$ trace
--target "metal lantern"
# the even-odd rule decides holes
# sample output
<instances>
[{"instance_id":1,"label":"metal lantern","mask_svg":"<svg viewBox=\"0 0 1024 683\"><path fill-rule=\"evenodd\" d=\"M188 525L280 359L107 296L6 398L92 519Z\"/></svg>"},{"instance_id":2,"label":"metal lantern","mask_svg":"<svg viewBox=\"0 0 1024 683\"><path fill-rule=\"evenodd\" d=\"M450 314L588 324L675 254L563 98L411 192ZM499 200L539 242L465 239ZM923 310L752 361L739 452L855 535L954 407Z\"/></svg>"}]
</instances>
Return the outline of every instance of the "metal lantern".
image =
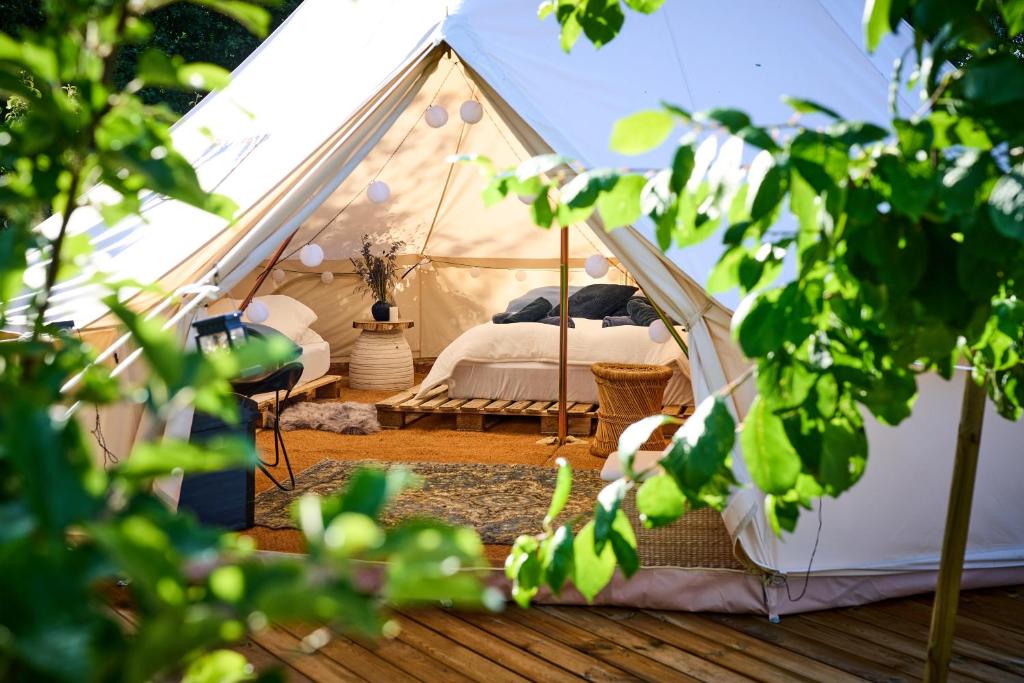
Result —
<instances>
[{"instance_id":1,"label":"metal lantern","mask_svg":"<svg viewBox=\"0 0 1024 683\"><path fill-rule=\"evenodd\" d=\"M247 335L241 320L241 313L233 312L218 316L199 320L193 323L196 333L197 344L201 352L205 354L220 350L225 350L237 347L246 341Z\"/></svg>"}]
</instances>

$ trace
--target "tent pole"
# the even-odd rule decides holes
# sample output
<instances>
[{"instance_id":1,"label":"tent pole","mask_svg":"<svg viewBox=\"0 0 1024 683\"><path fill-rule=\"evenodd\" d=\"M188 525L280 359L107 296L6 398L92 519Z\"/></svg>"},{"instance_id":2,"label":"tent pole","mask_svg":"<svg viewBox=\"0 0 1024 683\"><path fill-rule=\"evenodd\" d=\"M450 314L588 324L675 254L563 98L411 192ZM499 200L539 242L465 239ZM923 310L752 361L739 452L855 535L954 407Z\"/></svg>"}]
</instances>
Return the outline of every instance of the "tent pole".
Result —
<instances>
[{"instance_id":1,"label":"tent pole","mask_svg":"<svg viewBox=\"0 0 1024 683\"><path fill-rule=\"evenodd\" d=\"M961 579L967 541L986 401L986 389L968 376L965 383L944 536L935 596L933 606L923 681L943 683L947 680L952 650Z\"/></svg>"},{"instance_id":2,"label":"tent pole","mask_svg":"<svg viewBox=\"0 0 1024 683\"><path fill-rule=\"evenodd\" d=\"M281 258L286 248L296 233L292 233L288 238L284 240L271 257L269 265L259 274L255 282L239 306L239 310L244 311L251 302L259 288Z\"/></svg>"},{"instance_id":3,"label":"tent pole","mask_svg":"<svg viewBox=\"0 0 1024 683\"><path fill-rule=\"evenodd\" d=\"M568 430L567 417L567 349L568 311L568 255L569 247L567 227L562 227L560 237L560 306L559 341L558 416L558 445L566 443Z\"/></svg>"}]
</instances>

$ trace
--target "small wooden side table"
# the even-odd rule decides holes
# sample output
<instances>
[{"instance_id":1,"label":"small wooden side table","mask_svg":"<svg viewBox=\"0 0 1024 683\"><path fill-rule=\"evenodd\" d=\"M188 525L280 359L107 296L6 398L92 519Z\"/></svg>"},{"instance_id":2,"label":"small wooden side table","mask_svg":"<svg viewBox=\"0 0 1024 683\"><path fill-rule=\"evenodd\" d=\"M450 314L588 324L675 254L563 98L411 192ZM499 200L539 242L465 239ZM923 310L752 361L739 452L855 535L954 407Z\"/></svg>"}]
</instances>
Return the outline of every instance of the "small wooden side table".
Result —
<instances>
[{"instance_id":1,"label":"small wooden side table","mask_svg":"<svg viewBox=\"0 0 1024 683\"><path fill-rule=\"evenodd\" d=\"M414 322L410 320L387 321L357 320L351 324L361 332L355 343L350 359L349 372L349 386L354 389L375 390L403 390L413 386L414 378L412 352L402 331L414 327Z\"/></svg>"}]
</instances>

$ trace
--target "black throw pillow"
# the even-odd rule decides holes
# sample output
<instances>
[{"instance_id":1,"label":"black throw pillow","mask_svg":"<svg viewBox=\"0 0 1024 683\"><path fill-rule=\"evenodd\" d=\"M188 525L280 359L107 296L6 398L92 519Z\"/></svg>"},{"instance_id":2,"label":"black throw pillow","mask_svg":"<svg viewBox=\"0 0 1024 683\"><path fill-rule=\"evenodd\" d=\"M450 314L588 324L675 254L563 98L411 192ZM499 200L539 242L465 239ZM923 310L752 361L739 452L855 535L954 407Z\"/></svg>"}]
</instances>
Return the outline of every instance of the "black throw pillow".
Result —
<instances>
[{"instance_id":1,"label":"black throw pillow","mask_svg":"<svg viewBox=\"0 0 1024 683\"><path fill-rule=\"evenodd\" d=\"M639 326L648 326L655 320L660 319L657 313L647 300L638 297L628 300L627 307L628 314L635 324Z\"/></svg>"},{"instance_id":2,"label":"black throw pillow","mask_svg":"<svg viewBox=\"0 0 1024 683\"><path fill-rule=\"evenodd\" d=\"M510 314L497 314L491 319L498 324L529 322L536 322L547 316L551 308L551 303L546 299L541 297L536 299L515 313ZM504 319L498 319L501 315L505 315Z\"/></svg>"},{"instance_id":3,"label":"black throw pillow","mask_svg":"<svg viewBox=\"0 0 1024 683\"><path fill-rule=\"evenodd\" d=\"M569 316L598 320L602 320L605 316L614 315L629 299L638 289L632 286L611 284L593 284L584 287L568 298ZM548 315L557 317L560 312L560 306L554 306Z\"/></svg>"},{"instance_id":4,"label":"black throw pillow","mask_svg":"<svg viewBox=\"0 0 1024 683\"><path fill-rule=\"evenodd\" d=\"M560 317L556 316L550 316L537 321L543 324L558 326L560 325ZM567 321L567 328L575 328L574 320L570 317Z\"/></svg>"},{"instance_id":5,"label":"black throw pillow","mask_svg":"<svg viewBox=\"0 0 1024 683\"><path fill-rule=\"evenodd\" d=\"M495 324L504 324L508 322L508 319L512 314L508 312L501 312L493 315L492 318L492 322Z\"/></svg>"}]
</instances>

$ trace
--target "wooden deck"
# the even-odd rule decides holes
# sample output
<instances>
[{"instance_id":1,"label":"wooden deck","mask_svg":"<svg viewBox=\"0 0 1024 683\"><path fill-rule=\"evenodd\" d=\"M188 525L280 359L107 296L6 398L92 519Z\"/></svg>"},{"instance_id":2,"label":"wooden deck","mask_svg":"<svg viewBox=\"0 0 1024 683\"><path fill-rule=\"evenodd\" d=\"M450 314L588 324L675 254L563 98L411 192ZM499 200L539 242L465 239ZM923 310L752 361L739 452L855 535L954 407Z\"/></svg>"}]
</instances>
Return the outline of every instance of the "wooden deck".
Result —
<instances>
[{"instance_id":1,"label":"wooden deck","mask_svg":"<svg viewBox=\"0 0 1024 683\"><path fill-rule=\"evenodd\" d=\"M860 607L785 617L776 626L761 616L737 616L613 608L537 607L525 611L511 606L501 614L462 613L437 609L401 612L396 618L402 629L397 638L370 645L338 637L311 654L301 654L302 640L311 628L277 627L261 633L239 649L259 670L280 666L289 681L499 681L638 680L661 681L919 681L923 668L930 609L930 595ZM1024 587L971 591L962 596L950 681L1024 681Z\"/></svg>"},{"instance_id":2,"label":"wooden deck","mask_svg":"<svg viewBox=\"0 0 1024 683\"><path fill-rule=\"evenodd\" d=\"M557 433L558 401L519 401L484 398L449 398L447 385L439 385L420 397L415 397L420 389L418 385L376 403L378 419L384 428L400 429L426 414L448 414L456 416L456 429L463 431L483 431L493 421L503 417L533 417L540 419L540 433L545 434ZM589 435L597 415L598 406L592 403L567 402L568 432L574 435ZM693 406L670 405L663 408L664 414L684 418L693 413Z\"/></svg>"}]
</instances>

